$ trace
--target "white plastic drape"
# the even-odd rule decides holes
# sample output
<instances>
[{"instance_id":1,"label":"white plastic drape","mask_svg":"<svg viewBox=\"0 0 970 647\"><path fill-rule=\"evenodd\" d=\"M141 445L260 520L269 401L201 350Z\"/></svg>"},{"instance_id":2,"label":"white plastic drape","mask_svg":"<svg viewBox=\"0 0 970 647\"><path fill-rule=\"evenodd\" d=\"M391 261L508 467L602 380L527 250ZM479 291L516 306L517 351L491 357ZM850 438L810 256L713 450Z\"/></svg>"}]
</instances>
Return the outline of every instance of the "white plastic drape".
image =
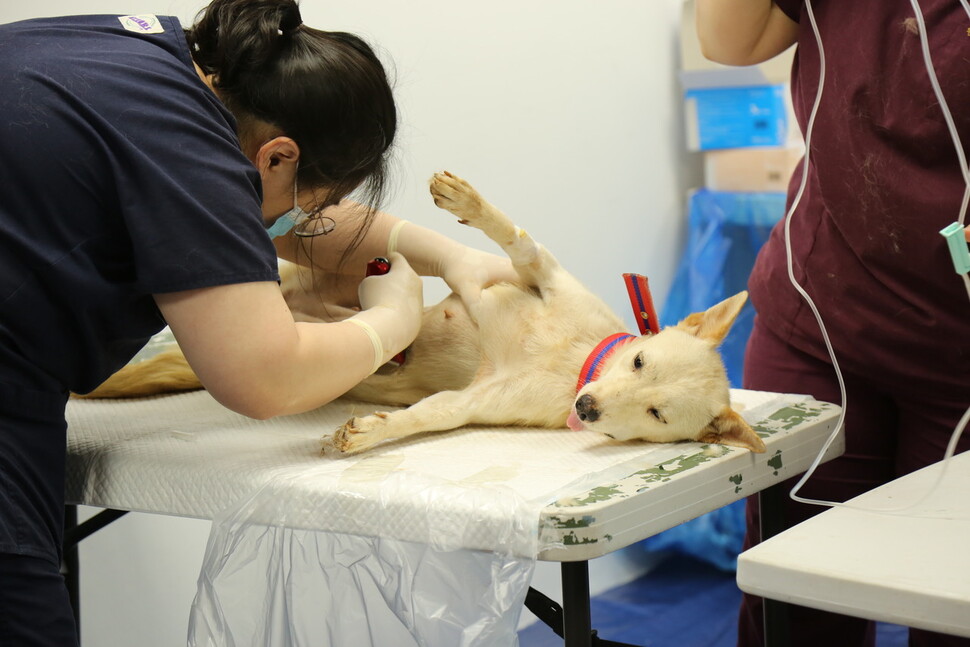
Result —
<instances>
[{"instance_id":1,"label":"white plastic drape","mask_svg":"<svg viewBox=\"0 0 970 647\"><path fill-rule=\"evenodd\" d=\"M516 628L535 563L539 511L546 501L527 501L508 487L475 480L455 481L397 468L402 458L391 453L348 462L327 460L319 468L279 474L250 498L214 522L190 620L189 645L197 647L458 646L515 646ZM319 527L322 515L328 526L345 532L320 532L303 528Z\"/></svg>"}]
</instances>

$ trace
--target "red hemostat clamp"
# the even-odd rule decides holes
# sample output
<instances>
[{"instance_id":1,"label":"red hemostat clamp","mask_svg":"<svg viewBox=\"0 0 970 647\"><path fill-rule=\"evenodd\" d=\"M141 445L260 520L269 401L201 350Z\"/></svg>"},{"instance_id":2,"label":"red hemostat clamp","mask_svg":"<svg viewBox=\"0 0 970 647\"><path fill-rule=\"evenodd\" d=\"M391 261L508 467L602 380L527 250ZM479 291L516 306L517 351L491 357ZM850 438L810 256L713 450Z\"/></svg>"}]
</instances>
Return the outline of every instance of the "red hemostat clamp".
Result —
<instances>
[{"instance_id":1,"label":"red hemostat clamp","mask_svg":"<svg viewBox=\"0 0 970 647\"><path fill-rule=\"evenodd\" d=\"M381 257L377 257L367 263L366 272L366 276L379 275L386 274L390 269L390 263L388 259Z\"/></svg>"},{"instance_id":2,"label":"red hemostat clamp","mask_svg":"<svg viewBox=\"0 0 970 647\"><path fill-rule=\"evenodd\" d=\"M388 273L391 267L389 260L383 257L377 257L367 263L365 276L382 275ZM406 360L406 348L389 360L387 364L392 364L400 366L404 364Z\"/></svg>"}]
</instances>

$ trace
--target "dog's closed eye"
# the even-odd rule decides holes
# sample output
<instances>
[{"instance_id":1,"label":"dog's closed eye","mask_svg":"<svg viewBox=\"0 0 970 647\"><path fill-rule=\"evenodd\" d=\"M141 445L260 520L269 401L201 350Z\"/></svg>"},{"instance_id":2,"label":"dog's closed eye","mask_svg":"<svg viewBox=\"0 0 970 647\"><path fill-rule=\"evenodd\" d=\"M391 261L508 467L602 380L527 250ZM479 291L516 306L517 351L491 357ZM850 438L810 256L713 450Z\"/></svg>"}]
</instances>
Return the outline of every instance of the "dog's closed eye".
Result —
<instances>
[{"instance_id":1,"label":"dog's closed eye","mask_svg":"<svg viewBox=\"0 0 970 647\"><path fill-rule=\"evenodd\" d=\"M648 408L648 413L658 420L660 422L667 425L667 421L659 410L654 407Z\"/></svg>"}]
</instances>

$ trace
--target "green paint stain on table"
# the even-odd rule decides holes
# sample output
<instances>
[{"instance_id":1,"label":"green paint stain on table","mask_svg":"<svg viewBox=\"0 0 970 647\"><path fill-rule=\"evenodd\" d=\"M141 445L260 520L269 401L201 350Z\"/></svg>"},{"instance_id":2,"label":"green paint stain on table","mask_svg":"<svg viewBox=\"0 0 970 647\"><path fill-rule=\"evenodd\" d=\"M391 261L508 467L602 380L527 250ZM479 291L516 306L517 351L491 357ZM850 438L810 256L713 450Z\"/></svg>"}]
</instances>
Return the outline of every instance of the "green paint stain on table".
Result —
<instances>
[{"instance_id":1,"label":"green paint stain on table","mask_svg":"<svg viewBox=\"0 0 970 647\"><path fill-rule=\"evenodd\" d=\"M550 517L550 519L553 523L554 527L563 529L572 528L588 528L595 522L595 518L587 515L579 518L573 517L565 518L557 516Z\"/></svg>"},{"instance_id":2,"label":"green paint stain on table","mask_svg":"<svg viewBox=\"0 0 970 647\"><path fill-rule=\"evenodd\" d=\"M699 452L691 455L683 455L675 458L660 465L635 472L632 476L641 478L646 483L653 483L666 481L672 476L683 472L698 466L709 461L719 456L713 456L703 452Z\"/></svg>"},{"instance_id":3,"label":"green paint stain on table","mask_svg":"<svg viewBox=\"0 0 970 647\"><path fill-rule=\"evenodd\" d=\"M577 535L573 532L563 535L563 544L567 546L574 546L598 543L598 539L586 537L579 539Z\"/></svg>"},{"instance_id":4,"label":"green paint stain on table","mask_svg":"<svg viewBox=\"0 0 970 647\"><path fill-rule=\"evenodd\" d=\"M782 407L766 418L752 427L758 432L770 434L783 430L790 430L818 417L827 407L825 403L814 402L798 403Z\"/></svg>"},{"instance_id":5,"label":"green paint stain on table","mask_svg":"<svg viewBox=\"0 0 970 647\"><path fill-rule=\"evenodd\" d=\"M635 489L637 493L650 489L651 485L667 482L673 477L715 459L723 457L732 451L729 447L721 445L704 445L700 451L690 454L685 454L651 467L634 472L623 480L640 480L643 484ZM768 437L780 431L787 431L810 422L835 406L827 403L811 401L788 405L781 408L751 427L762 437ZM615 498L625 498L632 495L628 485L613 484L592 489L580 498L565 498L556 503L562 507L580 506L609 501ZM775 471L774 476L784 467L780 449L767 461L767 465ZM564 522L557 519L557 523L570 523L574 525L558 526L563 528L583 527L585 517ZM738 474L729 478L735 486L735 493L741 492L742 475Z\"/></svg>"},{"instance_id":6,"label":"green paint stain on table","mask_svg":"<svg viewBox=\"0 0 970 647\"><path fill-rule=\"evenodd\" d=\"M600 502L609 500L614 496L620 494L620 487L617 485L606 486L598 487L588 492L584 498L579 498L572 502L572 505L586 505L592 503Z\"/></svg>"},{"instance_id":7,"label":"green paint stain on table","mask_svg":"<svg viewBox=\"0 0 970 647\"><path fill-rule=\"evenodd\" d=\"M767 462L767 465L775 470L773 475L778 475L778 471L783 468L782 453L779 449Z\"/></svg>"}]
</instances>

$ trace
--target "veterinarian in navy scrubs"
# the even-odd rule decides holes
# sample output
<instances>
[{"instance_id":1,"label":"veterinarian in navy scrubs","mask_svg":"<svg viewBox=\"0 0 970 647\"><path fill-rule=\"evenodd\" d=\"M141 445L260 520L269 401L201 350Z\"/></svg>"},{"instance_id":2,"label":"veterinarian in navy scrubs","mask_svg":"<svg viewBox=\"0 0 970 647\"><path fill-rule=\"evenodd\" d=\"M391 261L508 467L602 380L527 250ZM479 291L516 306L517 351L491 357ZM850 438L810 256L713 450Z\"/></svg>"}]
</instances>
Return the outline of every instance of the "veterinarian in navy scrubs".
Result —
<instances>
[{"instance_id":1,"label":"veterinarian in navy scrubs","mask_svg":"<svg viewBox=\"0 0 970 647\"><path fill-rule=\"evenodd\" d=\"M948 441L970 402L970 302L962 277L956 274L940 230L959 218L965 187L961 165L921 54L921 40L914 8L905 0L810 0L825 52L825 86L814 128L807 188L790 222L794 273L819 308L846 383L845 455L821 466L800 492L801 496L840 502L943 458ZM745 388L810 394L821 400L839 402L842 396L814 315L789 282L782 222L760 252L748 286L757 315L745 358ZM753 64L798 43L791 80L794 108L804 132L815 98L822 64L805 0L698 0L698 31L710 57L727 64ZM926 24L933 65L965 149L970 141L970 14L959 0L918 0ZM805 608L790 607L792 645L872 646L876 640L873 622ZM739 622L739 646L763 644L761 600L745 595ZM909 645L932 646L970 645L970 640L912 629ZM826 509L785 499L785 522L790 526ZM759 541L759 512L756 499L749 499L746 547ZM800 187L801 167L790 182L789 204ZM970 450L970 433L964 433L958 451Z\"/></svg>"},{"instance_id":2,"label":"veterinarian in navy scrubs","mask_svg":"<svg viewBox=\"0 0 970 647\"><path fill-rule=\"evenodd\" d=\"M384 185L386 158L396 130L396 108L382 66L370 48L355 36L307 28L293 0L214 0L187 31L172 17L145 15L50 18L0 25L0 358L0 646L47 645L65 647L78 643L60 568L64 508L65 406L69 391L84 393L96 387L167 323L211 395L230 408L258 419L310 410L342 394L414 340L422 311L421 279L400 254L393 254L391 272L361 284L361 313L342 323L295 324L278 289L277 256L311 258L317 269L362 279L366 259L386 253L391 233L419 271L444 277L457 290L505 265L411 224L340 199L355 190L374 204Z\"/></svg>"}]
</instances>

